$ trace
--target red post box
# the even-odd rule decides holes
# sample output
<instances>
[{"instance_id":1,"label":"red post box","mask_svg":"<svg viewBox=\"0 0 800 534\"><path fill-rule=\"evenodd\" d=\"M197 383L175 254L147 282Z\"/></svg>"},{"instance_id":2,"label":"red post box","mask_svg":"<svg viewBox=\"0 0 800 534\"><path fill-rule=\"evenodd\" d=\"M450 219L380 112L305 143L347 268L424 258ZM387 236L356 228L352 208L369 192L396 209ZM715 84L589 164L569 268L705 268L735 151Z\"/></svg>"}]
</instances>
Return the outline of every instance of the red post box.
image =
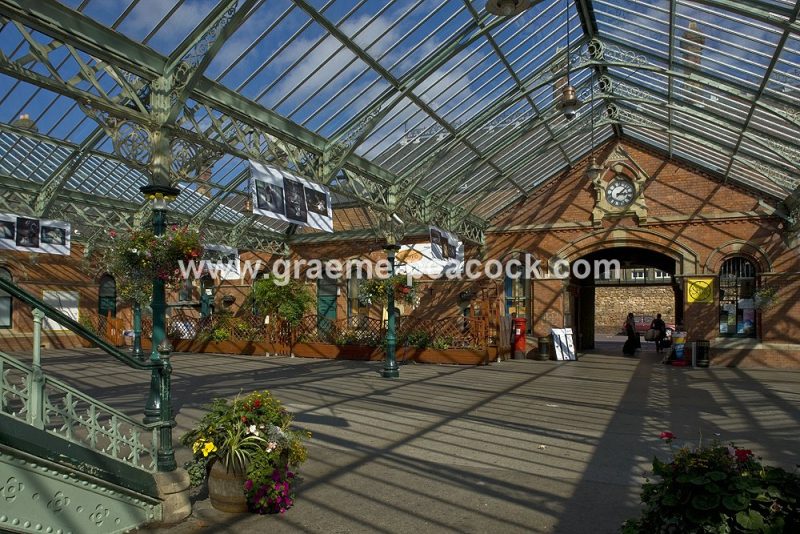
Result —
<instances>
[{"instance_id":1,"label":"red post box","mask_svg":"<svg viewBox=\"0 0 800 534\"><path fill-rule=\"evenodd\" d=\"M515 317L513 320L512 332L513 348L514 353L513 354L514 359L525 359L526 355L526 318Z\"/></svg>"}]
</instances>

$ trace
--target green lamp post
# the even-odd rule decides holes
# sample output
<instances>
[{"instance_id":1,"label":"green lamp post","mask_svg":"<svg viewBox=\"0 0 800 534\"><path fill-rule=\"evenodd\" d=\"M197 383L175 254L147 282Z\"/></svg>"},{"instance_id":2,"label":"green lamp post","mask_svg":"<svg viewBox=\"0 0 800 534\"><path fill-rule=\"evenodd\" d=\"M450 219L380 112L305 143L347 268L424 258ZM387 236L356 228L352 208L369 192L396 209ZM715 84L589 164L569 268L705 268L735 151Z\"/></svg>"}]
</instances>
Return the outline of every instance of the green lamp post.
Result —
<instances>
[{"instance_id":1,"label":"green lamp post","mask_svg":"<svg viewBox=\"0 0 800 534\"><path fill-rule=\"evenodd\" d=\"M388 311L386 342L386 355L385 364L381 375L385 378L399 378L399 370L396 358L396 327L394 290L391 286L387 292L387 303ZM390 270L390 277L393 277L395 273L395 255L401 246L394 244L390 244L385 247L388 258Z\"/></svg>"},{"instance_id":2,"label":"green lamp post","mask_svg":"<svg viewBox=\"0 0 800 534\"><path fill-rule=\"evenodd\" d=\"M166 305L165 284L164 280L156 278L153 281L153 288L151 302L152 316L151 351L150 358L153 363L160 362L161 358L158 349L166 337ZM153 231L156 236L163 236L166 230L166 210L169 202L175 199L179 193L180 189L162 185L148 185L140 189L147 199L152 202L152 213ZM161 401L169 402L169 399L162 399L160 392L160 375L158 370L154 368L151 375L150 391L144 412L145 414L144 420L145 424L153 423L159 421L161 416Z\"/></svg>"}]
</instances>

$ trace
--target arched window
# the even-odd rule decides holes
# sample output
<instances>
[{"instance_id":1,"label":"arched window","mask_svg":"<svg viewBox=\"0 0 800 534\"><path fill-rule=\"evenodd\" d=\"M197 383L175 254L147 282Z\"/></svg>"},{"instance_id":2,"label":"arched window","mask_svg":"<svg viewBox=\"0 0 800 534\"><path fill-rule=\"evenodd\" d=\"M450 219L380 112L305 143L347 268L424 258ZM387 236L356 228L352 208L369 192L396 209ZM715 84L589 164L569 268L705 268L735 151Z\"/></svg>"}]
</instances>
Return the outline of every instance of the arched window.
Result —
<instances>
[{"instance_id":1,"label":"arched window","mask_svg":"<svg viewBox=\"0 0 800 534\"><path fill-rule=\"evenodd\" d=\"M0 328L12 328L12 297L7 293L1 290L0 291ZM4 268L0 267L0 278L9 282L13 281L10 271Z\"/></svg>"},{"instance_id":2,"label":"arched window","mask_svg":"<svg viewBox=\"0 0 800 534\"><path fill-rule=\"evenodd\" d=\"M720 311L719 334L725 336L748 337L756 337L756 327L754 297L756 285L756 268L754 263L747 258L737 256L725 260L721 267L719 275L720 301Z\"/></svg>"},{"instance_id":3,"label":"arched window","mask_svg":"<svg viewBox=\"0 0 800 534\"><path fill-rule=\"evenodd\" d=\"M508 264L511 260L517 260L519 266L506 273L505 281L504 285L506 314L516 317L525 317L527 321L526 326L528 331L532 329L530 309L530 300L531 284L529 279L525 275L525 254L515 253L505 259L504 264Z\"/></svg>"},{"instance_id":4,"label":"arched window","mask_svg":"<svg viewBox=\"0 0 800 534\"><path fill-rule=\"evenodd\" d=\"M106 274L100 278L99 286L98 309L99 316L105 318L110 313L112 318L116 316L116 284L113 276Z\"/></svg>"}]
</instances>

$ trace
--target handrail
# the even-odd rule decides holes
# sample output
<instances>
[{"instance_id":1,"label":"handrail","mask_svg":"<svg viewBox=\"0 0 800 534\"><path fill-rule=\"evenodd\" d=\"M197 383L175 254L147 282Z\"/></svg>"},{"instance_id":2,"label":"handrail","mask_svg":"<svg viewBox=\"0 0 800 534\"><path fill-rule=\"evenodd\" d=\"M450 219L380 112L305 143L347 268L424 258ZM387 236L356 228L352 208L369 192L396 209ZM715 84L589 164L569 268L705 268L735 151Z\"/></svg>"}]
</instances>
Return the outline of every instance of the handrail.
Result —
<instances>
[{"instance_id":1,"label":"handrail","mask_svg":"<svg viewBox=\"0 0 800 534\"><path fill-rule=\"evenodd\" d=\"M104 351L130 367L138 369L161 369L162 362L147 360L143 362L119 350L105 340L76 321L69 317L20 288L13 282L0 278L0 289L8 293L12 296L26 303L35 309L41 309L45 316L66 326L74 333L90 341Z\"/></svg>"},{"instance_id":2,"label":"handrail","mask_svg":"<svg viewBox=\"0 0 800 534\"><path fill-rule=\"evenodd\" d=\"M53 377L47 375L38 370L0 351L0 368L5 379L0 382L0 392L6 401L0 408L0 412L74 443L91 449L99 453L136 468L151 472L156 471L159 431L162 426L170 426L170 421L145 424L136 421L127 415ZM15 412L8 409L12 398L20 402L19 410ZM9 373L12 368L22 374L17 382ZM151 437L148 443L140 438L149 433ZM101 445L97 443L99 438L108 442ZM109 419L105 424L101 422L102 418Z\"/></svg>"}]
</instances>

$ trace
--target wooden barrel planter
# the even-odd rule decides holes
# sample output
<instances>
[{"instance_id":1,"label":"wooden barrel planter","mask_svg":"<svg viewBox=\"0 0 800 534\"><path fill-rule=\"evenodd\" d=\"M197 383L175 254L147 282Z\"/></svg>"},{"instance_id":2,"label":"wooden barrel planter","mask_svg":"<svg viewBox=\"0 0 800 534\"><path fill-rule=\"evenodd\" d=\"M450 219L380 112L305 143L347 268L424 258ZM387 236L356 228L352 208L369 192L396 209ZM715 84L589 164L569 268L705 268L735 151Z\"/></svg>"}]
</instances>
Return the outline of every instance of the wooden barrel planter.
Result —
<instances>
[{"instance_id":1,"label":"wooden barrel planter","mask_svg":"<svg viewBox=\"0 0 800 534\"><path fill-rule=\"evenodd\" d=\"M234 469L227 470L221 461L215 461L212 466L208 478L208 483L209 495L212 506L218 510L231 513L242 513L248 511L247 502L244 491L244 483L246 479L246 475L244 470Z\"/></svg>"}]
</instances>

